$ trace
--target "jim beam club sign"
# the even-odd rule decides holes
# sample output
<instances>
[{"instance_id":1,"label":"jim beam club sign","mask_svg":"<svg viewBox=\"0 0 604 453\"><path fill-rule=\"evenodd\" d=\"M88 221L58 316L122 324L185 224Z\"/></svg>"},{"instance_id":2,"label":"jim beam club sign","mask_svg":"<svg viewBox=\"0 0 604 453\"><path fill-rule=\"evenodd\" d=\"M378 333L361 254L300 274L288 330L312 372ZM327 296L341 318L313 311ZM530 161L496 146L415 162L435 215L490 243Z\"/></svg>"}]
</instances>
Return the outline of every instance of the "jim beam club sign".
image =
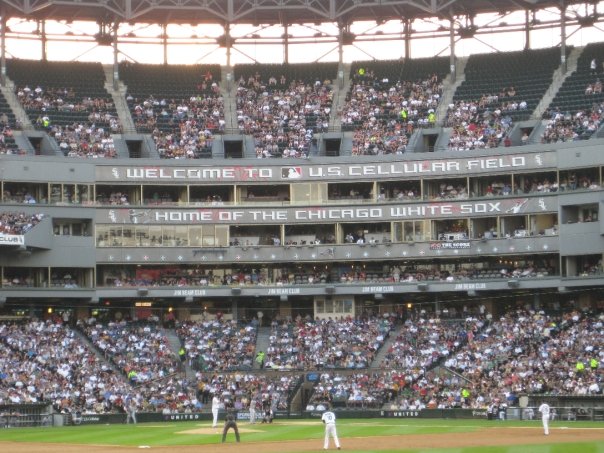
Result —
<instances>
[{"instance_id":1,"label":"jim beam club sign","mask_svg":"<svg viewBox=\"0 0 604 453\"><path fill-rule=\"evenodd\" d=\"M210 208L194 209L139 209L133 208L97 210L97 223L128 224L211 224L270 223L299 223L339 221L345 222L353 221L381 220L386 221L447 218L473 216L488 216L521 214L526 213L555 212L557 208L555 200L550 197L536 197L534 198L509 198L496 200L469 202L440 202L385 206L363 207L318 207L271 209Z\"/></svg>"}]
</instances>

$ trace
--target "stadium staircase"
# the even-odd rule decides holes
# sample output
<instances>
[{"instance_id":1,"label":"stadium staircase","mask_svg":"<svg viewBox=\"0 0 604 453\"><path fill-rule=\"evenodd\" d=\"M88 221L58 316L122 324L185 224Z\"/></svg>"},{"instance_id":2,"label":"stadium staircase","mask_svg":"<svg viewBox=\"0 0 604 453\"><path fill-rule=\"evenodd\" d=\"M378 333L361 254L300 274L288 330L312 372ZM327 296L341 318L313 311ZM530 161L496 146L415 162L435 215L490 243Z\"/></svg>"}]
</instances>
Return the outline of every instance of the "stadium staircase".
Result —
<instances>
[{"instance_id":1,"label":"stadium staircase","mask_svg":"<svg viewBox=\"0 0 604 453\"><path fill-rule=\"evenodd\" d=\"M452 369L442 365L439 365L431 370L434 374L438 376L442 376L446 374L452 375L456 377L461 381L468 383L472 386L474 386L474 382L470 379L457 372Z\"/></svg>"},{"instance_id":2,"label":"stadium staircase","mask_svg":"<svg viewBox=\"0 0 604 453\"><path fill-rule=\"evenodd\" d=\"M340 78L338 77L334 83L334 96L332 102L332 109L330 113L329 126L329 130L339 130L341 123L341 119L340 114L346 102L346 96L350 89L351 80L350 76L351 64L341 64L338 69L338 74L342 74L342 80L340 85Z\"/></svg>"},{"instance_id":3,"label":"stadium staircase","mask_svg":"<svg viewBox=\"0 0 604 453\"><path fill-rule=\"evenodd\" d=\"M598 129L594 135L597 138L603 138L604 136L604 124L602 124Z\"/></svg>"},{"instance_id":4,"label":"stadium staircase","mask_svg":"<svg viewBox=\"0 0 604 453\"><path fill-rule=\"evenodd\" d=\"M255 139L253 135L243 135L243 157L251 159L257 158L256 151L256 144Z\"/></svg>"},{"instance_id":5,"label":"stadium staircase","mask_svg":"<svg viewBox=\"0 0 604 453\"><path fill-rule=\"evenodd\" d=\"M465 68L469 59L467 58L458 58L456 68L456 80L452 82L450 73L443 81L443 94L435 113L436 115L436 124L443 126L447 118L448 105L453 102L453 97L457 89L465 80Z\"/></svg>"},{"instance_id":6,"label":"stadium staircase","mask_svg":"<svg viewBox=\"0 0 604 453\"><path fill-rule=\"evenodd\" d=\"M18 99L15 93L15 83L6 77L6 85L0 85L0 90L6 102L10 108L11 112L7 112L10 120L10 113L14 114L15 120L20 122L24 130L33 130L34 127Z\"/></svg>"},{"instance_id":7,"label":"stadium staircase","mask_svg":"<svg viewBox=\"0 0 604 453\"><path fill-rule=\"evenodd\" d=\"M573 47L568 55L566 69L562 64L554 73L552 83L533 112L532 117L537 119L541 118L552 102L562 86L566 79L576 71L578 66L578 61L586 47ZM537 135L540 137L542 131Z\"/></svg>"},{"instance_id":8,"label":"stadium staircase","mask_svg":"<svg viewBox=\"0 0 604 453\"><path fill-rule=\"evenodd\" d=\"M150 134L144 134L143 136L142 157L146 157L156 159L160 159L160 156L154 141Z\"/></svg>"},{"instance_id":9,"label":"stadium staircase","mask_svg":"<svg viewBox=\"0 0 604 453\"><path fill-rule=\"evenodd\" d=\"M373 370L376 369L380 369L383 362L390 348L396 339L398 335L400 330L400 325L395 329L393 329L385 340L384 343L374 358L374 359L370 365L369 368Z\"/></svg>"},{"instance_id":10,"label":"stadium staircase","mask_svg":"<svg viewBox=\"0 0 604 453\"><path fill-rule=\"evenodd\" d=\"M555 109L559 108L562 112L569 112L573 114L582 110L592 110L594 105L598 105L604 102L604 92L587 94L584 92L589 84L593 84L598 80L602 81L602 72L599 66L596 74L593 74L590 68L590 61L595 58L597 63L602 61L604 53L604 43L591 43L586 46L578 57L576 67L572 71L569 67L568 75L564 80L561 87L556 93L555 97L551 103L550 108Z\"/></svg>"},{"instance_id":11,"label":"stadium staircase","mask_svg":"<svg viewBox=\"0 0 604 453\"><path fill-rule=\"evenodd\" d=\"M171 351L178 357L178 352L181 346L181 342L176 333L174 329L169 329L161 328L161 332L167 339L170 346ZM185 377L191 377L195 376L195 372L191 367L188 360L185 360L184 367Z\"/></svg>"},{"instance_id":12,"label":"stadium staircase","mask_svg":"<svg viewBox=\"0 0 604 453\"><path fill-rule=\"evenodd\" d=\"M114 86L113 71L113 65L104 64L103 68L105 75L105 88L112 98L121 124L123 133L127 134L136 133L136 129L128 106L125 99L128 87L118 80L116 86Z\"/></svg>"},{"instance_id":13,"label":"stadium staircase","mask_svg":"<svg viewBox=\"0 0 604 453\"><path fill-rule=\"evenodd\" d=\"M31 142L23 132L19 130L13 130L13 138L15 145L18 149L23 150L29 155L35 155L35 150Z\"/></svg>"},{"instance_id":14,"label":"stadium staircase","mask_svg":"<svg viewBox=\"0 0 604 453\"><path fill-rule=\"evenodd\" d=\"M220 91L223 97L224 101L225 129L225 134L239 134L237 117L236 98L235 94L236 94L235 84L228 79L233 77L233 70L231 67L221 66L221 78Z\"/></svg>"},{"instance_id":15,"label":"stadium staircase","mask_svg":"<svg viewBox=\"0 0 604 453\"><path fill-rule=\"evenodd\" d=\"M259 327L258 330L256 342L256 347L255 349L256 353L260 351L266 352L269 346L269 339L271 331L271 327L265 326L267 327ZM254 360L253 369L258 370L260 369L260 364Z\"/></svg>"},{"instance_id":16,"label":"stadium staircase","mask_svg":"<svg viewBox=\"0 0 604 453\"><path fill-rule=\"evenodd\" d=\"M446 152L448 149L448 144L450 139L451 133L453 129L450 127L443 127L442 132L438 137L434 145L433 151L438 152Z\"/></svg>"},{"instance_id":17,"label":"stadium staircase","mask_svg":"<svg viewBox=\"0 0 604 453\"><path fill-rule=\"evenodd\" d=\"M90 350L94 352L95 356L100 360L108 365L114 372L116 376L121 376L126 379L124 372L119 368L110 360L107 359L102 351L92 343L92 341L78 328L71 328L71 330L74 334L83 343L87 345Z\"/></svg>"}]
</instances>

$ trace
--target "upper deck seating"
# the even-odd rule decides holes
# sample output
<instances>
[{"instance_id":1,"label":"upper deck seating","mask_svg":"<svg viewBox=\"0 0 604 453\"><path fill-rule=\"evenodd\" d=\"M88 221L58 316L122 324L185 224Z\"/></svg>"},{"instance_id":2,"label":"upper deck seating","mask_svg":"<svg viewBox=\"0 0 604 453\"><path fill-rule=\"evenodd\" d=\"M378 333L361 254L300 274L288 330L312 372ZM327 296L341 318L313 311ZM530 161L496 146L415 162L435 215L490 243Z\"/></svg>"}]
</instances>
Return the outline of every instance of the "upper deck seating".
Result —
<instances>
[{"instance_id":1,"label":"upper deck seating","mask_svg":"<svg viewBox=\"0 0 604 453\"><path fill-rule=\"evenodd\" d=\"M511 130L512 122L528 119L552 82L553 73L560 61L560 49L552 49L528 50L504 53L476 55L470 56L465 71L465 81L459 86L454 95L453 102L449 107L446 125L453 128L448 145L449 150L468 150L498 147Z\"/></svg>"},{"instance_id":2,"label":"upper deck seating","mask_svg":"<svg viewBox=\"0 0 604 453\"><path fill-rule=\"evenodd\" d=\"M351 87L340 115L343 131L354 131L352 154L399 154L405 151L409 138L415 128L434 126L435 112L442 93L442 81L449 69L445 58L433 58L403 61L398 60L363 62L354 62L351 67Z\"/></svg>"},{"instance_id":3,"label":"upper deck seating","mask_svg":"<svg viewBox=\"0 0 604 453\"><path fill-rule=\"evenodd\" d=\"M37 128L46 129L51 125L67 126L77 123L103 127L114 132L119 132L120 127L113 100L104 87L105 75L101 63L57 62L9 59L7 63L7 74L14 82L17 89L17 95L29 118Z\"/></svg>"},{"instance_id":4,"label":"upper deck seating","mask_svg":"<svg viewBox=\"0 0 604 453\"><path fill-rule=\"evenodd\" d=\"M151 133L161 157L170 159L211 157L211 152L214 134L221 132L224 127L224 102L220 92L220 69L218 65L153 65L124 62L119 65L120 78L128 86L127 102L137 130L142 133Z\"/></svg>"},{"instance_id":5,"label":"upper deck seating","mask_svg":"<svg viewBox=\"0 0 604 453\"><path fill-rule=\"evenodd\" d=\"M592 109L593 105L598 105L604 101L604 93L602 93L601 84L604 80L604 66L601 65L604 61L604 43L594 43L586 45L577 63L577 69L570 76L566 78L550 104L550 109L557 109L564 113L569 112L572 114L582 110ZM595 58L596 70L591 70L591 63ZM596 86L598 81L600 82L599 88Z\"/></svg>"},{"instance_id":6,"label":"upper deck seating","mask_svg":"<svg viewBox=\"0 0 604 453\"><path fill-rule=\"evenodd\" d=\"M604 94L601 89L604 78L604 67L602 63L604 59L604 43L593 43L586 46L578 60L577 68L570 76L566 78L543 117L550 120L542 137L542 143L556 143L570 141L589 139L601 124L604 117ZM596 68L592 70L592 61Z\"/></svg>"},{"instance_id":7,"label":"upper deck seating","mask_svg":"<svg viewBox=\"0 0 604 453\"><path fill-rule=\"evenodd\" d=\"M254 136L257 157L303 157L308 156L314 133L326 130L332 106L333 82L337 74L337 63L318 63L313 65L308 64L254 65L239 65L235 67L235 78L237 82L237 92L236 96L238 125L240 132Z\"/></svg>"},{"instance_id":8,"label":"upper deck seating","mask_svg":"<svg viewBox=\"0 0 604 453\"><path fill-rule=\"evenodd\" d=\"M479 54L470 56L465 69L465 80L455 92L454 101L478 102L478 113L482 114L486 109L492 111L499 109L511 116L514 121L528 119L551 84L554 72L560 62L560 48L554 48L487 54ZM526 108L522 109L513 105L526 102Z\"/></svg>"}]
</instances>

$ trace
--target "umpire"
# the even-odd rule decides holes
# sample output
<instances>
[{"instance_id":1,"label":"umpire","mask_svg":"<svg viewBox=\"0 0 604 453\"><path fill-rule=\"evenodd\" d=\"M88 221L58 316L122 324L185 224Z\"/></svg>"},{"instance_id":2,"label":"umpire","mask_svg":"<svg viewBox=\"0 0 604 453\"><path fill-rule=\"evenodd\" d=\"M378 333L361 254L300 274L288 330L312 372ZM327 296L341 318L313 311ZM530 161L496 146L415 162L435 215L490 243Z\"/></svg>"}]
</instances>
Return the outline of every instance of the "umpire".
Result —
<instances>
[{"instance_id":1,"label":"umpire","mask_svg":"<svg viewBox=\"0 0 604 453\"><path fill-rule=\"evenodd\" d=\"M233 428L236 438L236 442L240 442L240 437L238 427L236 421L236 414L233 408L232 402L228 407L225 419L225 422L222 435L222 443L224 443L226 439L227 433L230 428Z\"/></svg>"}]
</instances>

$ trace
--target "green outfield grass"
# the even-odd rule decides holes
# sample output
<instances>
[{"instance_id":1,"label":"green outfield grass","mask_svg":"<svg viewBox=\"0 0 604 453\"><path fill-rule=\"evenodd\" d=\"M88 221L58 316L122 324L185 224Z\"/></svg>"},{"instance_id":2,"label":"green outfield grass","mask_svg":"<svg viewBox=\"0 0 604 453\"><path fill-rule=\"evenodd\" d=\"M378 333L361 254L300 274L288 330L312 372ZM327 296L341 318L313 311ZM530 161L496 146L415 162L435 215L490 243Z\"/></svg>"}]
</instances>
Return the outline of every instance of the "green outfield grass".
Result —
<instances>
[{"instance_id":1,"label":"green outfield grass","mask_svg":"<svg viewBox=\"0 0 604 453\"><path fill-rule=\"evenodd\" d=\"M185 433L187 431L210 427L210 422L176 422L172 423L143 423L136 425L94 425L48 428L25 428L0 430L0 441L31 442L125 446L170 446L215 444L221 441L221 429L200 434ZM355 450L353 438L380 436L467 432L470 436L473 431L487 427L511 427L540 429L541 425L539 421L528 422L472 420L384 419L339 419L338 424L338 433L347 453L370 453L374 450ZM247 443L312 439L317 439L318 449L322 444L323 426L319 419L314 420L277 420L273 425L239 423L240 429L252 429L256 432L242 432L242 442ZM405 450L403 445L398 449L390 452L469 453L604 453L604 442L581 442L581 431L577 429L577 437L573 436L573 443L500 447L493 447ZM551 430L584 428L604 430L604 424L592 422L552 422ZM231 430L228 440L232 443L234 435ZM389 451L380 450L380 453L389 453Z\"/></svg>"}]
</instances>

